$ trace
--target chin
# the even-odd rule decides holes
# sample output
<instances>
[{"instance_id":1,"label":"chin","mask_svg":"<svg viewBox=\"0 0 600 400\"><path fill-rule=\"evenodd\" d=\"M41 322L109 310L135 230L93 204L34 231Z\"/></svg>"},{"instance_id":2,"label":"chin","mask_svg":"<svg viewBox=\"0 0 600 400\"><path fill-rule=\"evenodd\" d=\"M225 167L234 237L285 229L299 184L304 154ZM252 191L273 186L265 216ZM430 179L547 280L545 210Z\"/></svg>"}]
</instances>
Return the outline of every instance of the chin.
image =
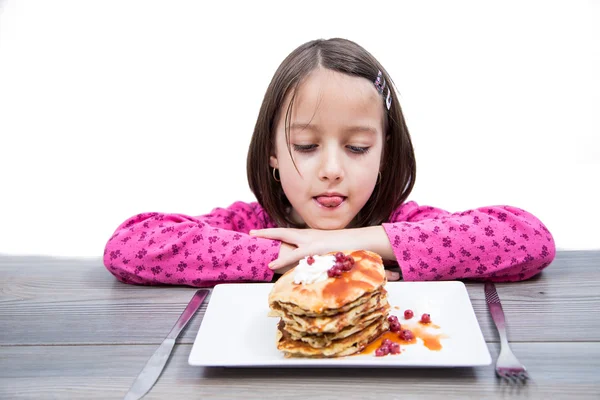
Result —
<instances>
[{"instance_id":1,"label":"chin","mask_svg":"<svg viewBox=\"0 0 600 400\"><path fill-rule=\"evenodd\" d=\"M313 229L326 230L340 230L345 228L348 224L348 223L341 222L337 221L319 221L319 222L308 224L309 227Z\"/></svg>"}]
</instances>

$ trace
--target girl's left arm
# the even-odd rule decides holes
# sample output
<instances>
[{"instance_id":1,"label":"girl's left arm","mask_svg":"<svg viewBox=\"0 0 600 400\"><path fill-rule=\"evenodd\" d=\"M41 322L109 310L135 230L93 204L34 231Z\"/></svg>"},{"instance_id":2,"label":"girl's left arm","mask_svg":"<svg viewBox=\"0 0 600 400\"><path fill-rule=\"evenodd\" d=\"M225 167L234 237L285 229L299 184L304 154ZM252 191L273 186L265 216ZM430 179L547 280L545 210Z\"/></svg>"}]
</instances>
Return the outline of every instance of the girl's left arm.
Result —
<instances>
[{"instance_id":1,"label":"girl's left arm","mask_svg":"<svg viewBox=\"0 0 600 400\"><path fill-rule=\"evenodd\" d=\"M530 213L519 208L508 206L485 207L453 214L437 208L419 206L412 201L401 206L393 215L390 222L382 224L389 241L393 254L399 265L404 281L470 279L497 281L519 281L531 278L549 265L555 257L555 244L552 236L542 222Z\"/></svg>"}]
</instances>

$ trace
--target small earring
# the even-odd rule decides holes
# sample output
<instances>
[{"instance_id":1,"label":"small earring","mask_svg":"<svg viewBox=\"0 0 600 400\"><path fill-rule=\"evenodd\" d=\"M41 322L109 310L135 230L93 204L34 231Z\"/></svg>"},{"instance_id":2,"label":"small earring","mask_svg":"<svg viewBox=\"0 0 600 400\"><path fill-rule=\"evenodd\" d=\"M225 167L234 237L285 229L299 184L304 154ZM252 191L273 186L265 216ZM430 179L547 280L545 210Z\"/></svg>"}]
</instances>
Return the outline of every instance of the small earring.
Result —
<instances>
[{"instance_id":1,"label":"small earring","mask_svg":"<svg viewBox=\"0 0 600 400\"><path fill-rule=\"evenodd\" d=\"M276 182L280 182L281 181L279 177L279 180L276 176L276 174L277 168L273 168L273 177Z\"/></svg>"}]
</instances>

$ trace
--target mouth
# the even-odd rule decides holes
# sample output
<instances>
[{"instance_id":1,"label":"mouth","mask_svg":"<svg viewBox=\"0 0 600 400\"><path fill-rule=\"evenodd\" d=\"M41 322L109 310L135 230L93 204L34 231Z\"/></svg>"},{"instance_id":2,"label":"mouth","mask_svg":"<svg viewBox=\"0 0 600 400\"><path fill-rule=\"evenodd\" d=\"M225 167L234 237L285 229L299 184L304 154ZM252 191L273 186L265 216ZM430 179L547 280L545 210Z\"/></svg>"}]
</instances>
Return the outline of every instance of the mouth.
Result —
<instances>
[{"instance_id":1,"label":"mouth","mask_svg":"<svg viewBox=\"0 0 600 400\"><path fill-rule=\"evenodd\" d=\"M337 194L327 194L325 195L321 195L313 197L313 199L319 206L323 208L332 210L340 207L345 201L348 197Z\"/></svg>"}]
</instances>

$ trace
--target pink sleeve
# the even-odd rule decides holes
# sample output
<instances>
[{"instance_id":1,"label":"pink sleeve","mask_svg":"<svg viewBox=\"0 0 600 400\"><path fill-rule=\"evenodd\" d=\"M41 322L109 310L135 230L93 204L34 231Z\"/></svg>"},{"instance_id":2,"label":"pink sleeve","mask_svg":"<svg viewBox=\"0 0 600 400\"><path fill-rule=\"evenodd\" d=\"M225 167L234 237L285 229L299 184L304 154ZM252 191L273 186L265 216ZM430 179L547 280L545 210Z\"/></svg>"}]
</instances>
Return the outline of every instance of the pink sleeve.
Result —
<instances>
[{"instance_id":1,"label":"pink sleeve","mask_svg":"<svg viewBox=\"0 0 600 400\"><path fill-rule=\"evenodd\" d=\"M393 215L390 223L383 224L402 272L404 280L439 280L470 279L496 281L518 281L528 279L537 274L551 263L555 255L555 245L551 234L539 219L525 211L511 206L498 206L486 207L453 214L437 208L419 206L412 201L401 206Z\"/></svg>"},{"instance_id":2,"label":"pink sleeve","mask_svg":"<svg viewBox=\"0 0 600 400\"><path fill-rule=\"evenodd\" d=\"M270 281L274 273L266 266L269 262L277 258L281 241L252 237L247 234L250 229L258 229L266 227L264 212L257 203L236 202L227 209L219 208L204 216L194 217L178 214L145 213L132 217L119 226L113 236L109 239L104 251L104 263L108 270L119 280L126 283L141 284L166 284L202 287L213 286L218 283L246 281Z\"/></svg>"}]
</instances>

